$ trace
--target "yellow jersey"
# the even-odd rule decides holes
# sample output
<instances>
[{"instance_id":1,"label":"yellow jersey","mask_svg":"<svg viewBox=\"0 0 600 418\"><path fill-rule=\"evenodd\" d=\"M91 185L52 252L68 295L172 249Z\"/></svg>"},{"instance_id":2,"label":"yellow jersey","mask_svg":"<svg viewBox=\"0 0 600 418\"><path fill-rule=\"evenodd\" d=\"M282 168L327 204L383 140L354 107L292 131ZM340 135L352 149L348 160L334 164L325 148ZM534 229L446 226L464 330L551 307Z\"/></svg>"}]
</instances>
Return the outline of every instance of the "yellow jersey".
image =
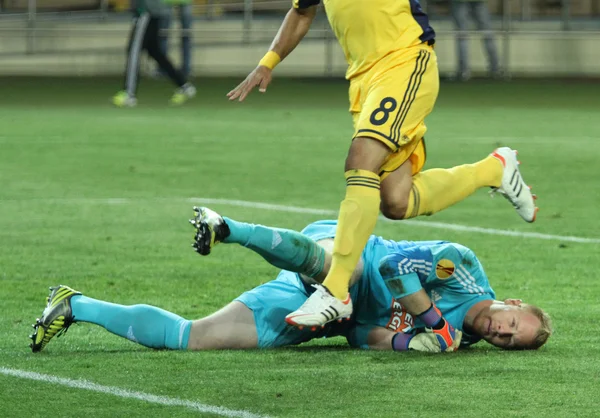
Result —
<instances>
[{"instance_id":1,"label":"yellow jersey","mask_svg":"<svg viewBox=\"0 0 600 418\"><path fill-rule=\"evenodd\" d=\"M433 44L435 40L435 32L429 24L429 19L422 9L418 0L324 0L325 9L331 26L344 51L348 65L346 76L349 80L369 70L380 60L387 55L424 43ZM301 9L320 4L320 0L294 0L293 4L294 8Z\"/></svg>"}]
</instances>

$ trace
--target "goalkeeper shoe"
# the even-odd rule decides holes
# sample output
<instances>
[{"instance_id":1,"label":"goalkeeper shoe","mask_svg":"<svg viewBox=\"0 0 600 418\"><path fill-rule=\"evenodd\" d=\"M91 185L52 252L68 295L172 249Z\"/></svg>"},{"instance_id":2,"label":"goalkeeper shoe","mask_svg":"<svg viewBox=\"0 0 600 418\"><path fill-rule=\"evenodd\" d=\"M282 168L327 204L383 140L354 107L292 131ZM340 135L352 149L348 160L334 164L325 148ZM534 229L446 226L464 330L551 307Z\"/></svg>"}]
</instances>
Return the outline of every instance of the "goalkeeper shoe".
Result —
<instances>
[{"instance_id":1,"label":"goalkeeper shoe","mask_svg":"<svg viewBox=\"0 0 600 418\"><path fill-rule=\"evenodd\" d=\"M532 195L530 188L524 181L519 170L519 163L516 156L517 152L507 147L502 147L495 150L491 155L500 161L504 168L503 176L501 186L492 190L492 193L496 192L499 193L509 200L521 217L526 221L531 223L535 221L538 209L535 204L536 195Z\"/></svg>"},{"instance_id":2,"label":"goalkeeper shoe","mask_svg":"<svg viewBox=\"0 0 600 418\"><path fill-rule=\"evenodd\" d=\"M137 104L137 99L133 96L129 95L126 91L119 91L114 97L113 95L112 101L113 105L123 108L124 107L135 107Z\"/></svg>"},{"instance_id":3,"label":"goalkeeper shoe","mask_svg":"<svg viewBox=\"0 0 600 418\"><path fill-rule=\"evenodd\" d=\"M170 100L170 104L175 106L181 105L190 99L196 96L196 88L189 82L184 85L176 90Z\"/></svg>"},{"instance_id":4,"label":"goalkeeper shoe","mask_svg":"<svg viewBox=\"0 0 600 418\"><path fill-rule=\"evenodd\" d=\"M196 252L202 255L208 255L214 246L225 239L230 235L230 231L229 227L221 215L205 207L194 207L194 218L189 220L196 230L193 246Z\"/></svg>"},{"instance_id":5,"label":"goalkeeper shoe","mask_svg":"<svg viewBox=\"0 0 600 418\"><path fill-rule=\"evenodd\" d=\"M81 293L63 285L50 288L50 294L47 300L47 304L42 314L41 318L37 319L35 324L33 324L34 332L30 337L33 341L30 346L33 352L38 352L44 349L45 347L54 336L59 336L66 332L70 325L76 321L72 313L70 301L73 296L77 295L81 295Z\"/></svg>"},{"instance_id":6,"label":"goalkeeper shoe","mask_svg":"<svg viewBox=\"0 0 600 418\"><path fill-rule=\"evenodd\" d=\"M344 319L350 319L353 309L352 301L349 293L346 299L342 301L331 294L324 285L316 284L312 286L316 289L300 308L286 316L285 321L290 325L297 327L301 329L306 326L310 327L314 332L319 326L322 327L328 323L336 320L340 322Z\"/></svg>"}]
</instances>

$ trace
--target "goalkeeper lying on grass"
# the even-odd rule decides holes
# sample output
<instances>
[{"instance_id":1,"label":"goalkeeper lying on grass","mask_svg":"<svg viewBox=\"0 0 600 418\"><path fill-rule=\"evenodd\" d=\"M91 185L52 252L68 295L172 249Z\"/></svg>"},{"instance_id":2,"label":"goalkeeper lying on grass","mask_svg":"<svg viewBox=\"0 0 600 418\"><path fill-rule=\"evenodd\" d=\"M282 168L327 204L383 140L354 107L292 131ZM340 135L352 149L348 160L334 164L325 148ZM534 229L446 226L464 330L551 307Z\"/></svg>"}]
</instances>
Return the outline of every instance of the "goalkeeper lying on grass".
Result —
<instances>
[{"instance_id":1,"label":"goalkeeper lying on grass","mask_svg":"<svg viewBox=\"0 0 600 418\"><path fill-rule=\"evenodd\" d=\"M354 305L352 317L341 322L331 322L323 326L299 328L286 324L284 318L303 304L312 292L325 292L320 282L325 278L331 262L331 251L336 230L336 221L320 221L309 225L300 233L294 231L249 224L225 218L206 208L195 208L196 216L191 221L196 230L194 247L201 255L208 255L215 243L237 243L256 252L273 265L282 269L276 279L248 291L214 314L195 321L187 320L167 311L148 305L123 306L93 299L65 286L52 287L47 306L34 328L32 351L41 351L55 335L62 333L74 322L88 322L96 324L115 334L148 347L181 350L272 348L298 344L320 337L345 336L350 346L381 350L439 352L455 351L459 346L468 346L482 339L498 347L509 349L536 349L543 345L551 334L550 319L541 309L514 299L497 301L481 264L472 251L461 245L442 241L398 242L371 235L353 277L349 302Z\"/></svg>"}]
</instances>

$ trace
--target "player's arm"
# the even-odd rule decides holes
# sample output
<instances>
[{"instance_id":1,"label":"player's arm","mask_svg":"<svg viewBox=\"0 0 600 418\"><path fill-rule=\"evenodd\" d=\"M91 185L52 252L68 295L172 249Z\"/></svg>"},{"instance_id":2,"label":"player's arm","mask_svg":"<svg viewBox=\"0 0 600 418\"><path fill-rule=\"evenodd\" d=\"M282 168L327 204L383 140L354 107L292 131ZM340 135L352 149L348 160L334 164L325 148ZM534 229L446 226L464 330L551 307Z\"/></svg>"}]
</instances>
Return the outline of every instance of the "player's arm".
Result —
<instances>
[{"instance_id":1,"label":"player's arm","mask_svg":"<svg viewBox=\"0 0 600 418\"><path fill-rule=\"evenodd\" d=\"M388 289L394 298L400 302L407 312L420 320L425 326L423 335L418 336L418 340L430 340L439 344L439 351L455 351L458 347L461 335L442 315L438 308L434 305L422 286L421 279L417 271L420 270L423 277L430 273L433 266L433 255L427 247L415 247L390 254L382 259L379 267L379 271ZM411 349L410 344L411 339L407 334L399 333L394 336L392 344L394 351L405 351Z\"/></svg>"},{"instance_id":2,"label":"player's arm","mask_svg":"<svg viewBox=\"0 0 600 418\"><path fill-rule=\"evenodd\" d=\"M359 324L352 329L347 337L349 344L355 347L366 348L373 350L384 351L415 351L433 353L438 353L442 352L440 345L436 338L431 333L424 330L417 330L411 333L395 332L389 329L383 327L364 324ZM461 331L457 331L453 344L454 349L459 347L462 335Z\"/></svg>"},{"instance_id":3,"label":"player's arm","mask_svg":"<svg viewBox=\"0 0 600 418\"><path fill-rule=\"evenodd\" d=\"M246 79L235 88L227 94L230 100L236 100L243 101L254 88L259 85L259 92L265 92L272 78L272 71L279 62L289 55L306 35L316 14L318 0L296 0L293 9L288 12L273 41L269 50L261 60L256 68L248 75Z\"/></svg>"},{"instance_id":4,"label":"player's arm","mask_svg":"<svg viewBox=\"0 0 600 418\"><path fill-rule=\"evenodd\" d=\"M279 61L288 56L296 47L308 32L313 20L316 15L317 5L315 4L304 8L293 7L287 14L279 30L272 43L267 55L272 52L276 53ZM314 3L309 1L307 4Z\"/></svg>"}]
</instances>

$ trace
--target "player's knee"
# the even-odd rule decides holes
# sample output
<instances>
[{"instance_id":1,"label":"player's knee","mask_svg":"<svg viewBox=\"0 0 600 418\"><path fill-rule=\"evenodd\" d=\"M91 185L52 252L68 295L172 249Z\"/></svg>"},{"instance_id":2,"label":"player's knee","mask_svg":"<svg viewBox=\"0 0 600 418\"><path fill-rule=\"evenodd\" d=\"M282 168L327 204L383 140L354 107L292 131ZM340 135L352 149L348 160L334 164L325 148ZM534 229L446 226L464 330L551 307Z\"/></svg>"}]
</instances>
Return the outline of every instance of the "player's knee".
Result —
<instances>
[{"instance_id":1,"label":"player's knee","mask_svg":"<svg viewBox=\"0 0 600 418\"><path fill-rule=\"evenodd\" d=\"M237 348L235 341L237 336L232 336L229 330L231 324L224 323L213 316L203 318L193 321L191 326L187 349L191 351L212 350L229 349L233 349ZM232 337L234 341L232 342Z\"/></svg>"},{"instance_id":2,"label":"player's knee","mask_svg":"<svg viewBox=\"0 0 600 418\"><path fill-rule=\"evenodd\" d=\"M405 219L408 210L410 194L412 186L412 178L409 173L405 173L404 164L401 168L390 174L387 178L382 181L381 190L381 199L380 210L386 218L394 220L400 220Z\"/></svg>"},{"instance_id":3,"label":"player's knee","mask_svg":"<svg viewBox=\"0 0 600 418\"><path fill-rule=\"evenodd\" d=\"M408 209L408 198L403 196L399 196L382 196L380 208L381 213L387 218L393 220L400 220L405 219L406 214Z\"/></svg>"},{"instance_id":4,"label":"player's knee","mask_svg":"<svg viewBox=\"0 0 600 418\"><path fill-rule=\"evenodd\" d=\"M191 351L197 351L211 349L215 348L215 342L209 337L213 324L209 318L205 318L193 321L190 332L187 349Z\"/></svg>"},{"instance_id":5,"label":"player's knee","mask_svg":"<svg viewBox=\"0 0 600 418\"><path fill-rule=\"evenodd\" d=\"M371 138L365 137L356 137L353 141L347 156L345 164L345 171L356 169L367 170L373 172L378 173L385 160L391 151L388 147L381 142Z\"/></svg>"}]
</instances>

